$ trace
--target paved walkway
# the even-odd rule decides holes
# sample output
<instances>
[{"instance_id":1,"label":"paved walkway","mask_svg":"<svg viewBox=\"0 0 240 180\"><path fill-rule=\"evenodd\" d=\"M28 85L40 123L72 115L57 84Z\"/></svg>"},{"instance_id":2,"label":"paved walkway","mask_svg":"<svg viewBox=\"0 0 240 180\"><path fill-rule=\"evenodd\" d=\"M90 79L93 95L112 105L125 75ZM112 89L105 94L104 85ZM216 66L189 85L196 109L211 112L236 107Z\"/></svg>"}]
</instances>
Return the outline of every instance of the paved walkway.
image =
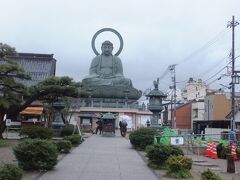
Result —
<instances>
[{"instance_id":1,"label":"paved walkway","mask_svg":"<svg viewBox=\"0 0 240 180\"><path fill-rule=\"evenodd\" d=\"M103 137L99 135L93 135L85 140L85 141L58 163L54 170L48 172L42 175L39 179L42 180L156 180L160 179L147 167L147 165L136 151L132 149L129 141L123 138L118 135L115 137Z\"/></svg>"}]
</instances>

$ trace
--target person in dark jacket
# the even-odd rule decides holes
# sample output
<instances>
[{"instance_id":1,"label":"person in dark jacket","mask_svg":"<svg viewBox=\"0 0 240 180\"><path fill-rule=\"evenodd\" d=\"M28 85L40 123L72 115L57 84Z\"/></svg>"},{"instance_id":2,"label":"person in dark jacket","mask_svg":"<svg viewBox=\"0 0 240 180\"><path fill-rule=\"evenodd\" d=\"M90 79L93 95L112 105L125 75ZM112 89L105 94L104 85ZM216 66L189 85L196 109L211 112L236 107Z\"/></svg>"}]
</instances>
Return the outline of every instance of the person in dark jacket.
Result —
<instances>
[{"instance_id":1,"label":"person in dark jacket","mask_svg":"<svg viewBox=\"0 0 240 180\"><path fill-rule=\"evenodd\" d=\"M128 125L126 121L124 120L120 121L119 123L121 135L123 137L127 136L126 135L127 129L127 125Z\"/></svg>"},{"instance_id":2,"label":"person in dark jacket","mask_svg":"<svg viewBox=\"0 0 240 180\"><path fill-rule=\"evenodd\" d=\"M99 120L95 123L97 124L96 133L97 135L98 131L98 129L100 133L98 134L102 134L102 120Z\"/></svg>"}]
</instances>

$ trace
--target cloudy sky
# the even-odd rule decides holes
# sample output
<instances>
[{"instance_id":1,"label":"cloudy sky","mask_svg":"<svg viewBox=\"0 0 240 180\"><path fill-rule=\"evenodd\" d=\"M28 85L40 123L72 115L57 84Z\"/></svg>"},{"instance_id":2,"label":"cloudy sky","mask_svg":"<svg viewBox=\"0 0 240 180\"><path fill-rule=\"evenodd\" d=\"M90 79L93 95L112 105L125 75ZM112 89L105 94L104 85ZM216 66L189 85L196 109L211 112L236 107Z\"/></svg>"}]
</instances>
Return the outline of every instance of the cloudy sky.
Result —
<instances>
[{"instance_id":1,"label":"cloudy sky","mask_svg":"<svg viewBox=\"0 0 240 180\"><path fill-rule=\"evenodd\" d=\"M122 52L119 56L122 60L124 71L124 75L132 80L135 87L144 91L152 85L152 81L158 77L162 77L160 83L161 89L165 91L171 83L170 72L166 71L169 65L176 64L176 77L179 87L182 87L189 77L201 78L208 84L214 88L220 88L220 84L228 85L229 79L224 76L230 68L224 68L225 66L230 65L228 56L231 49L231 29L227 28L227 23L232 19L233 14L236 20L240 20L240 0L234 0L2 0L1 0L0 1L0 42L6 43L15 47L18 52L41 53L53 54L57 61L57 75L60 76L66 75L72 77L77 81L81 81L88 72L91 61L95 55L92 50L91 45L91 41L92 37L99 29L107 27L114 28L122 35L124 42L124 47ZM101 42L107 39L113 42L116 52L119 46L118 38L113 33L105 32L98 36L96 43L97 49L100 50ZM236 56L240 55L240 25L236 27ZM222 80L215 80L221 76ZM236 63L236 69L240 67ZM240 62L240 57L236 60Z\"/></svg>"}]
</instances>

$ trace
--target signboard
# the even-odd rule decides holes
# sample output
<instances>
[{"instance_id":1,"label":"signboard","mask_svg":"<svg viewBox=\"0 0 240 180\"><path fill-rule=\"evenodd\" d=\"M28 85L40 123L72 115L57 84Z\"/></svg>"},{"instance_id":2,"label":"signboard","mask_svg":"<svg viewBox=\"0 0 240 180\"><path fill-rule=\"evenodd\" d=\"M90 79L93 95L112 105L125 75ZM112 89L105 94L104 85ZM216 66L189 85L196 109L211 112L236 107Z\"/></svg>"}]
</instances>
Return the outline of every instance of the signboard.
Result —
<instances>
[{"instance_id":1,"label":"signboard","mask_svg":"<svg viewBox=\"0 0 240 180\"><path fill-rule=\"evenodd\" d=\"M6 119L6 126L11 126L11 119Z\"/></svg>"},{"instance_id":2,"label":"signboard","mask_svg":"<svg viewBox=\"0 0 240 180\"><path fill-rule=\"evenodd\" d=\"M172 145L183 145L184 144L184 140L183 137L171 137L171 142L170 140L171 144Z\"/></svg>"}]
</instances>

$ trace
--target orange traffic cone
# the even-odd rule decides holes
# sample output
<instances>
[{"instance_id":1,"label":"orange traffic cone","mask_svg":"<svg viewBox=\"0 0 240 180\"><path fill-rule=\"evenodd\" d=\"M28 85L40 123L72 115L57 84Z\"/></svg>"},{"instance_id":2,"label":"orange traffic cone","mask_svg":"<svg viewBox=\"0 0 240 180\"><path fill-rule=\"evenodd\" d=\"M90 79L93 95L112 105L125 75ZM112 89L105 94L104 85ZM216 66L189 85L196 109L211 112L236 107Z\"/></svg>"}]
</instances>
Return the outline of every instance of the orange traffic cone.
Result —
<instances>
[{"instance_id":1,"label":"orange traffic cone","mask_svg":"<svg viewBox=\"0 0 240 180\"><path fill-rule=\"evenodd\" d=\"M231 149L231 153L233 156L234 160L235 160L239 159L237 158L236 149L234 143L232 143Z\"/></svg>"},{"instance_id":2,"label":"orange traffic cone","mask_svg":"<svg viewBox=\"0 0 240 180\"><path fill-rule=\"evenodd\" d=\"M216 145L213 141L212 151L211 158L216 159L218 159L217 150L216 149Z\"/></svg>"},{"instance_id":3,"label":"orange traffic cone","mask_svg":"<svg viewBox=\"0 0 240 180\"><path fill-rule=\"evenodd\" d=\"M207 157L211 157L211 155L212 143L210 142L208 142L206 151L205 152L205 156Z\"/></svg>"}]
</instances>

